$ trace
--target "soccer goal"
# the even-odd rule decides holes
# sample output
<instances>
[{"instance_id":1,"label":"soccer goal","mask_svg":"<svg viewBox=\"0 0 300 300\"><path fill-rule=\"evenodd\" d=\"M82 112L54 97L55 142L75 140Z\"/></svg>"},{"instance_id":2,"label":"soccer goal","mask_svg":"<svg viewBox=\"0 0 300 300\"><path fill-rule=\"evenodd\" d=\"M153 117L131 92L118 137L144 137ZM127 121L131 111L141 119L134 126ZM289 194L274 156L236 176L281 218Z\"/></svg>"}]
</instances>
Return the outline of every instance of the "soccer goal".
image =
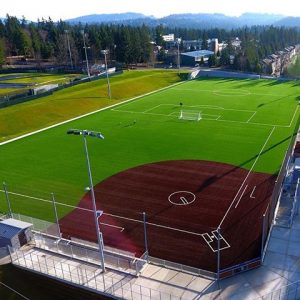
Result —
<instances>
[{"instance_id":1,"label":"soccer goal","mask_svg":"<svg viewBox=\"0 0 300 300\"><path fill-rule=\"evenodd\" d=\"M201 112L191 111L181 110L180 112L179 119L184 120L188 120L197 121L201 120L202 116L201 118Z\"/></svg>"}]
</instances>

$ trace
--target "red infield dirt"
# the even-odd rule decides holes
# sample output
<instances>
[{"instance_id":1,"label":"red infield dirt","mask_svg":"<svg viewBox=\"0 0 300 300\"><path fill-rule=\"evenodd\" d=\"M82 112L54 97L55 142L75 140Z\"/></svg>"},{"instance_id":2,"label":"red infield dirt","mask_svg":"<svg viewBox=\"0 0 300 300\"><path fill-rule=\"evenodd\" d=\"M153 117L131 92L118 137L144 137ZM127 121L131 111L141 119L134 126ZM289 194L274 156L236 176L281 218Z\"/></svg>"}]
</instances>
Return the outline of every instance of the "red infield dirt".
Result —
<instances>
[{"instance_id":1,"label":"red infield dirt","mask_svg":"<svg viewBox=\"0 0 300 300\"><path fill-rule=\"evenodd\" d=\"M109 246L133 253L139 257L145 252L143 217L143 212L146 212L149 256L155 257L215 272L217 268L217 240L215 231L221 222L221 237L220 241L221 257L221 269L226 268L255 258L260 257L263 214L271 198L276 176L268 174L251 172L247 170L227 164L207 161L185 160L166 161L139 166L114 175L95 186L97 209L105 211L100 220L100 227L102 231L105 246ZM74 237L91 241L96 241L95 227L92 213L80 209L76 209L60 220L61 229L65 237ZM92 208L90 197L87 193L79 203L80 208Z\"/></svg>"}]
</instances>

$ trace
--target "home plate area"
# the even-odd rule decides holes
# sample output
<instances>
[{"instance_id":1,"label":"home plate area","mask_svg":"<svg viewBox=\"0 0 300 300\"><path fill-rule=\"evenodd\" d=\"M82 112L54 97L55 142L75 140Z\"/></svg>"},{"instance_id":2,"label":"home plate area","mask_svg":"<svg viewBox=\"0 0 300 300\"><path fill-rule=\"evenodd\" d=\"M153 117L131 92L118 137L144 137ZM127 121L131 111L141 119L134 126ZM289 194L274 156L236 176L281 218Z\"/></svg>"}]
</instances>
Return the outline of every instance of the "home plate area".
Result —
<instances>
[{"instance_id":1,"label":"home plate area","mask_svg":"<svg viewBox=\"0 0 300 300\"><path fill-rule=\"evenodd\" d=\"M230 247L229 243L228 243L222 235L216 230L215 230L210 233L206 233L202 234L202 236L213 252L217 252L219 249L219 251L224 250Z\"/></svg>"}]
</instances>

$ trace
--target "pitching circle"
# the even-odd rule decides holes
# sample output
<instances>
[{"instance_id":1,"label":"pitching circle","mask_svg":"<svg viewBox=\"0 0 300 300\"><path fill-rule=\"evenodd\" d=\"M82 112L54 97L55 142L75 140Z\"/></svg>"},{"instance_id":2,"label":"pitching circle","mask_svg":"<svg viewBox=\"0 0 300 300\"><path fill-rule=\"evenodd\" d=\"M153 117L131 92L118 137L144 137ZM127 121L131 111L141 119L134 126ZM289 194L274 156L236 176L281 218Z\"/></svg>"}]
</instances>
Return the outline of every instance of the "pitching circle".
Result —
<instances>
[{"instance_id":1,"label":"pitching circle","mask_svg":"<svg viewBox=\"0 0 300 300\"><path fill-rule=\"evenodd\" d=\"M192 203L196 200L196 195L193 193L189 191L177 191L169 195L168 199L170 203L174 204L172 205L184 206L188 205Z\"/></svg>"}]
</instances>

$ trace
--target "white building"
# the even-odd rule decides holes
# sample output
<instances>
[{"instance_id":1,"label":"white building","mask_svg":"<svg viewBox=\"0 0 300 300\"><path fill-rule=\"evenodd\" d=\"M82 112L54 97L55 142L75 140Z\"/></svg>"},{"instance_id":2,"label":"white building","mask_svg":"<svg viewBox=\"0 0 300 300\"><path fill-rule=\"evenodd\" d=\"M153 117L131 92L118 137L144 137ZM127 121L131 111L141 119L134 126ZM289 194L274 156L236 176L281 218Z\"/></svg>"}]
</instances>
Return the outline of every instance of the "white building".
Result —
<instances>
[{"instance_id":1,"label":"white building","mask_svg":"<svg viewBox=\"0 0 300 300\"><path fill-rule=\"evenodd\" d=\"M172 42L176 39L175 38L174 34L170 34L166 35L163 35L162 37L165 42Z\"/></svg>"}]
</instances>

